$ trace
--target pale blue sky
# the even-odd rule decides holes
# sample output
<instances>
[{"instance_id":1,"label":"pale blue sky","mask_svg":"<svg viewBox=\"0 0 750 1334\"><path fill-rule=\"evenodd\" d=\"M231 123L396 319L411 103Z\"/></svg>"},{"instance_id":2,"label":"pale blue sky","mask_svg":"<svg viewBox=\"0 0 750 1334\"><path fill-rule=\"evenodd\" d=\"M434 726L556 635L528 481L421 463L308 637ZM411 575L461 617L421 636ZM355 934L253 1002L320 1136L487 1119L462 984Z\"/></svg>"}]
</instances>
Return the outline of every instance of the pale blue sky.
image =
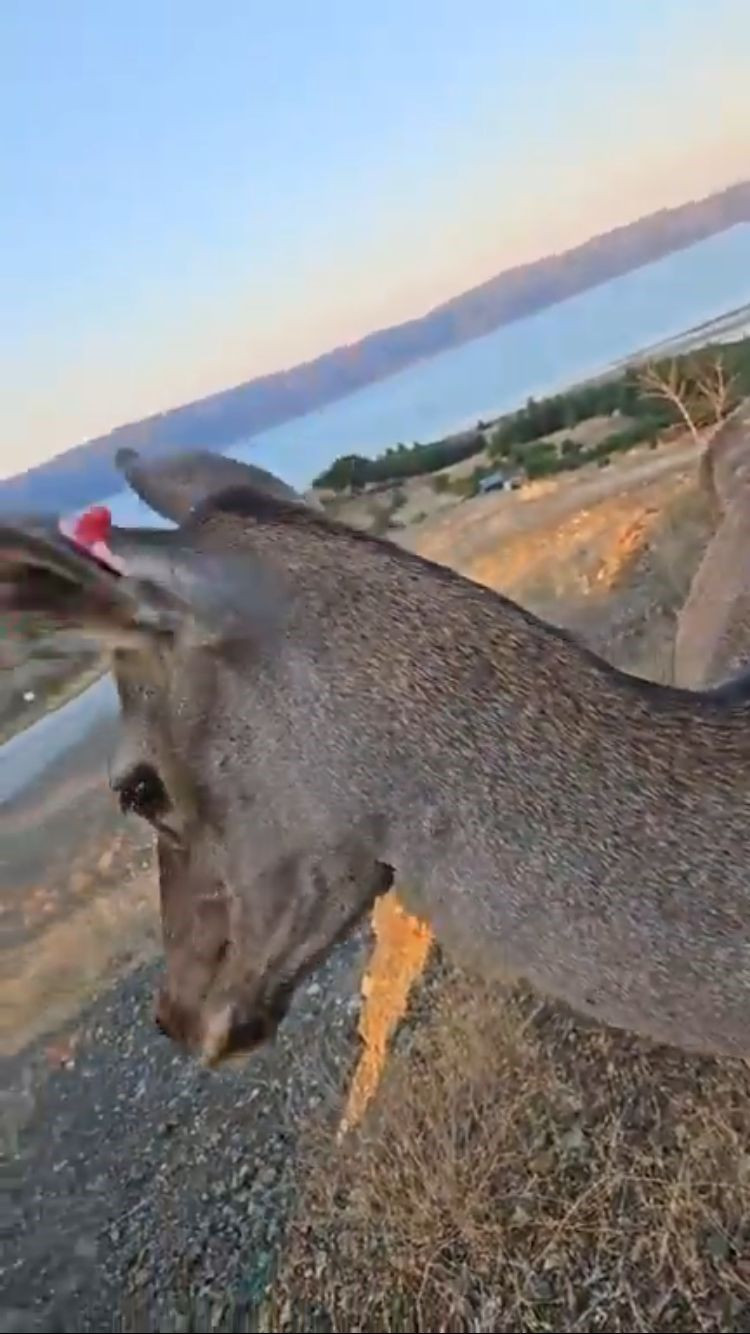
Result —
<instances>
[{"instance_id":1,"label":"pale blue sky","mask_svg":"<svg viewBox=\"0 0 750 1334\"><path fill-rule=\"evenodd\" d=\"M747 90L750 8L743 0L483 0L119 0L0 0L0 474L117 424L302 358L423 310L507 265L558 248L656 207L699 195L750 173L750 94Z\"/></svg>"}]
</instances>

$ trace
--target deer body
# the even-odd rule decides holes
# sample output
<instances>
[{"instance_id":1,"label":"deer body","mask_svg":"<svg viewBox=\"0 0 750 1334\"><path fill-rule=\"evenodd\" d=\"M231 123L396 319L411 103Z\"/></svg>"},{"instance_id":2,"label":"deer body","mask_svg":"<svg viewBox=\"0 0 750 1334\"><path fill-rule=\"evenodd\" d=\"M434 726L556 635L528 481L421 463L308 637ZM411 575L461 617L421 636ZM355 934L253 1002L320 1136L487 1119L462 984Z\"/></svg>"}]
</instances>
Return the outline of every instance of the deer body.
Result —
<instances>
[{"instance_id":1,"label":"deer body","mask_svg":"<svg viewBox=\"0 0 750 1334\"><path fill-rule=\"evenodd\" d=\"M422 560L298 512L253 519L248 508L242 518L242 537L267 564L279 563L296 589L285 634L289 649L254 678L253 707L263 719L246 760L256 801L277 806L283 791L283 825L335 843L339 830L370 827L373 856L392 866L408 908L430 922L446 951L483 972L509 970L597 1018L672 1042L739 1054L750 1051L750 894L747 883L750 827L750 691L738 689L693 695L626 677L502 597ZM215 531L238 521L229 515L206 522ZM242 715L242 680L232 710ZM270 857L279 833L269 833Z\"/></svg>"},{"instance_id":2,"label":"deer body","mask_svg":"<svg viewBox=\"0 0 750 1334\"><path fill-rule=\"evenodd\" d=\"M212 1055L251 1044L270 1033L297 981L396 878L410 910L429 922L449 955L486 974L511 972L594 1018L676 1045L722 1054L750 1056L750 679L695 693L630 678L497 593L384 541L354 532L262 486L235 486L180 503L175 534L118 531L110 539L120 575L95 567L56 536L21 526L0 536L11 606L52 608L113 638L125 744L113 763L113 784L123 802L147 816L157 830L171 1019L164 1026L193 1049Z\"/></svg>"}]
</instances>

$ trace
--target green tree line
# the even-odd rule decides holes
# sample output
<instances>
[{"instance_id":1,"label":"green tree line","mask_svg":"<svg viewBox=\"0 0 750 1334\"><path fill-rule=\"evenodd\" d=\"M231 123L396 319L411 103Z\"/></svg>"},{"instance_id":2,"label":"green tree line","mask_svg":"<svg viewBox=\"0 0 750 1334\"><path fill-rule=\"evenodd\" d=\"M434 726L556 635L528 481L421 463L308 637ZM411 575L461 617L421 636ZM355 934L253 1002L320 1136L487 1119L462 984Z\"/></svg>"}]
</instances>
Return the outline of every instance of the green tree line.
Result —
<instances>
[{"instance_id":1,"label":"green tree line","mask_svg":"<svg viewBox=\"0 0 750 1334\"><path fill-rule=\"evenodd\" d=\"M643 442L655 440L661 431L681 421L675 406L644 391L638 379L638 368L632 367L618 375L537 400L531 397L523 408L502 418L489 440L489 451L494 460L524 469L528 476L538 476L611 455ZM371 460L356 453L341 456L314 480L314 486L341 491L437 472L480 452L487 444L479 426L475 432L426 444L397 444ZM729 344L707 346L698 352L651 363L656 372L677 365L697 427L708 422L712 406L699 394L699 382L703 368L719 356L733 385L734 397L750 394L750 337ZM579 423L600 416L610 416L617 411L625 420L622 430L613 432L600 445L586 449L567 439L560 449L543 438L564 429L573 430Z\"/></svg>"}]
</instances>

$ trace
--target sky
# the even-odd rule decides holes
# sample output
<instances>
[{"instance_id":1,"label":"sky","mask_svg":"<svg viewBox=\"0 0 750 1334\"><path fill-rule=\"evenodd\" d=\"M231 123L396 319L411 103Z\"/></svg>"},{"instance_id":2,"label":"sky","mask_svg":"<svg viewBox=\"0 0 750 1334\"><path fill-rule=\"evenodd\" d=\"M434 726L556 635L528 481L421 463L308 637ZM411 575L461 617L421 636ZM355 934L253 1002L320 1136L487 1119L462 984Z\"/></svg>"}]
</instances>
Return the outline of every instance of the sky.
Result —
<instances>
[{"instance_id":1,"label":"sky","mask_svg":"<svg viewBox=\"0 0 750 1334\"><path fill-rule=\"evenodd\" d=\"M0 0L0 476L8 474L111 427L315 355L377 327L411 317L512 264L560 249L659 207L695 198L750 175L750 102L745 58L750 46L750 5L740 0L499 0L134 0Z\"/></svg>"}]
</instances>

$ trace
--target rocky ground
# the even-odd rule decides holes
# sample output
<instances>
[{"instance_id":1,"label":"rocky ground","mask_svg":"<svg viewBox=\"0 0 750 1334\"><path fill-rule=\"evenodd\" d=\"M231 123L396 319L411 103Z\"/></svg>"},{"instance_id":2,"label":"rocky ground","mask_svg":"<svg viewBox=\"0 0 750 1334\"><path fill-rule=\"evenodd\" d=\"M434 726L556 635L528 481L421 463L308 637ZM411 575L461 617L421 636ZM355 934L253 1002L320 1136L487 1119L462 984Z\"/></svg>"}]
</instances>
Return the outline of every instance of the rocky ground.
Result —
<instances>
[{"instance_id":1,"label":"rocky ground","mask_svg":"<svg viewBox=\"0 0 750 1334\"><path fill-rule=\"evenodd\" d=\"M300 1130L339 1097L343 1078L354 1057L364 934L340 950L301 995L273 1047L225 1073L211 1074L179 1055L154 1030L150 1016L153 968L140 969L95 1003L79 1022L7 1063L3 1109L9 1202L3 1225L1 1331L174 1330L187 1328L191 1312L204 1312L207 1329L258 1304L276 1261L295 1185Z\"/></svg>"}]
</instances>

